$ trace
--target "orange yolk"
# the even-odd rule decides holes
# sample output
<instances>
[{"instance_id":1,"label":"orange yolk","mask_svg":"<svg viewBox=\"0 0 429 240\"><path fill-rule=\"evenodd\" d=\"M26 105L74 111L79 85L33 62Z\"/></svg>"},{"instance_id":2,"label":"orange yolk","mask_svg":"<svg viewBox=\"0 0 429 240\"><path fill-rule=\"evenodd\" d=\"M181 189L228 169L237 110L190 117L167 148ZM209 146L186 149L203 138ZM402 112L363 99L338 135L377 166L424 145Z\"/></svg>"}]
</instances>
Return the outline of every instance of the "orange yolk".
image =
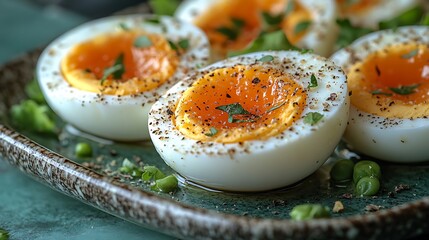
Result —
<instances>
[{"instance_id":1,"label":"orange yolk","mask_svg":"<svg viewBox=\"0 0 429 240\"><path fill-rule=\"evenodd\" d=\"M195 19L194 23L206 33L213 47L224 55L229 51L239 50L243 49L250 44L253 40L257 38L262 29L263 21L261 15L264 11L274 16L283 13L289 1L283 0L219 0L206 11L201 14ZM289 0L294 1L293 6L293 11L288 14L281 23L281 27L292 44L296 44L305 34L307 30L296 32L296 26L303 21L311 21L311 13L295 0ZM228 35L222 32L222 28L235 32L237 36ZM235 25L233 21L238 19L243 22L243 26Z\"/></svg>"},{"instance_id":2,"label":"orange yolk","mask_svg":"<svg viewBox=\"0 0 429 240\"><path fill-rule=\"evenodd\" d=\"M347 0L336 0L340 8L341 13L345 15L351 14L355 14L366 11L379 2L379 0L357 0L353 1Z\"/></svg>"},{"instance_id":3,"label":"orange yolk","mask_svg":"<svg viewBox=\"0 0 429 240\"><path fill-rule=\"evenodd\" d=\"M174 123L179 130L184 134L193 139L226 143L239 142L251 139L263 139L278 134L291 126L295 120L299 119L306 103L307 94L299 84L291 79L281 71L257 66L237 66L229 68L222 68L212 71L196 81L183 95L176 107ZM235 114L219 109L220 106L229 106L239 104L247 113ZM218 132L213 136L207 136L212 127ZM229 121L230 117L234 121Z\"/></svg>"},{"instance_id":4,"label":"orange yolk","mask_svg":"<svg viewBox=\"0 0 429 240\"><path fill-rule=\"evenodd\" d=\"M75 45L62 61L61 65L63 74L67 81L73 86L80 89L88 91L114 95L125 95L136 94L156 88L169 79L174 73L179 62L179 58L177 52L172 50L167 40L163 36L137 31L122 31L120 32L98 36L85 42ZM124 71L119 79L114 79L111 73L104 82L101 81L106 70L112 67L121 54L123 54L123 60L122 64ZM140 46L135 44L137 39L144 36L151 42L146 46Z\"/></svg>"},{"instance_id":5,"label":"orange yolk","mask_svg":"<svg viewBox=\"0 0 429 240\"><path fill-rule=\"evenodd\" d=\"M398 44L386 48L382 50L369 55L365 60L351 68L349 76L349 85L350 89L353 93L351 99L353 104L362 110L369 112L379 111L379 115L390 117L415 117L428 115L427 110L416 111L413 116L409 110L393 110L401 106L413 106L414 110L420 106L429 105L429 47L425 45L409 44ZM372 99L374 106L370 106L366 99Z\"/></svg>"}]
</instances>

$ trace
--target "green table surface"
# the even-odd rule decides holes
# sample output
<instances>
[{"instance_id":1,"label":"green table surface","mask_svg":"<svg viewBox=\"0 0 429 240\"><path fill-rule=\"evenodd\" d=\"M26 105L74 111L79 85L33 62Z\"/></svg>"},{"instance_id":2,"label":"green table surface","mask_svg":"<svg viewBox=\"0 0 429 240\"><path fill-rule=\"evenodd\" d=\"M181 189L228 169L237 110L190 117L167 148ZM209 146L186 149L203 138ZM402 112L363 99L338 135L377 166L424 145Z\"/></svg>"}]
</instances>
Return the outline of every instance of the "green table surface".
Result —
<instances>
[{"instance_id":1,"label":"green table surface","mask_svg":"<svg viewBox=\"0 0 429 240\"><path fill-rule=\"evenodd\" d=\"M106 240L115 239L174 239L160 233L146 229L110 215L53 190L25 175L16 168L9 165L5 160L0 157L0 228L6 229L10 235L10 239L43 239L47 240L54 239L101 239ZM46 7L42 9L19 0L0 0L0 65L36 47L43 46L60 34L85 21L85 18L55 7Z\"/></svg>"}]
</instances>

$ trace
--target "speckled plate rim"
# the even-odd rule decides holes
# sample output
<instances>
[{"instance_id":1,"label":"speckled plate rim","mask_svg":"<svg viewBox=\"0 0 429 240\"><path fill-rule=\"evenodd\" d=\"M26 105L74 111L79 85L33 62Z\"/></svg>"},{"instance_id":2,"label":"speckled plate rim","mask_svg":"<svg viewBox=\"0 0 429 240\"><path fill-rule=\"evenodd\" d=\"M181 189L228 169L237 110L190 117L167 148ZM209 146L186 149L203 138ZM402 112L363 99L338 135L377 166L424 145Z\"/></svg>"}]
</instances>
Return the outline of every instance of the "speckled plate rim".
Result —
<instances>
[{"instance_id":1,"label":"speckled plate rim","mask_svg":"<svg viewBox=\"0 0 429 240\"><path fill-rule=\"evenodd\" d=\"M161 197L155 193L147 192L137 188L129 186L99 174L39 145L11 128L0 123L0 155L23 172L56 190L106 212L133 222L145 227L174 236L186 239L192 238L197 239L386 239L402 239L429 231L429 197L374 213L327 219L318 219L307 221L298 221L258 218L221 213L210 210L188 206L179 202ZM34 51L18 59L10 62L0 68L0 89L8 88L8 95L13 96L21 91L23 86L14 86L14 81L24 81L31 79L32 73L40 51Z\"/></svg>"}]
</instances>

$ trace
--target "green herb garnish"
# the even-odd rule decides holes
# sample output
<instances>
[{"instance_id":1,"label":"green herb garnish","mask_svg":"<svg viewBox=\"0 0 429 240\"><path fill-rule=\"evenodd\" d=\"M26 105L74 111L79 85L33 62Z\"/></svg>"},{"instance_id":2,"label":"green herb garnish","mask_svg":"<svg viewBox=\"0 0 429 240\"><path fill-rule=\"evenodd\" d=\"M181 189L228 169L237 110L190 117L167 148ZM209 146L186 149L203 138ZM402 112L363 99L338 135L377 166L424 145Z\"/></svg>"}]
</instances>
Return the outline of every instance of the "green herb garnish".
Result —
<instances>
[{"instance_id":1,"label":"green herb garnish","mask_svg":"<svg viewBox=\"0 0 429 240\"><path fill-rule=\"evenodd\" d=\"M402 95L408 95L414 93L415 93L415 89L420 85L418 84L413 84L415 85L405 86L401 86L397 88L388 88L392 91L397 94Z\"/></svg>"},{"instance_id":2,"label":"green herb garnish","mask_svg":"<svg viewBox=\"0 0 429 240\"><path fill-rule=\"evenodd\" d=\"M143 181L148 182L146 181L156 180L154 181L161 179L165 177L165 174L156 167L154 166L144 166L143 171L143 173L141 177Z\"/></svg>"},{"instance_id":3,"label":"green herb garnish","mask_svg":"<svg viewBox=\"0 0 429 240\"><path fill-rule=\"evenodd\" d=\"M155 16L153 17L144 19L144 22L147 23L156 24L160 24L161 22L159 16Z\"/></svg>"},{"instance_id":4,"label":"green herb garnish","mask_svg":"<svg viewBox=\"0 0 429 240\"><path fill-rule=\"evenodd\" d=\"M125 24L125 23L121 22L120 24L119 22L119 26L122 30L127 31L131 29Z\"/></svg>"},{"instance_id":5,"label":"green herb garnish","mask_svg":"<svg viewBox=\"0 0 429 240\"><path fill-rule=\"evenodd\" d=\"M295 34L298 34L307 30L311 24L313 22L309 21L305 20L305 21L300 22L295 26L294 31Z\"/></svg>"},{"instance_id":6,"label":"green herb garnish","mask_svg":"<svg viewBox=\"0 0 429 240\"><path fill-rule=\"evenodd\" d=\"M244 20L236 18L231 18L232 26L224 26L214 29L218 32L225 36L230 40L236 40L240 34L245 24Z\"/></svg>"},{"instance_id":7,"label":"green herb garnish","mask_svg":"<svg viewBox=\"0 0 429 240\"><path fill-rule=\"evenodd\" d=\"M232 104L224 105L214 108L225 112L228 113L228 122L231 123L253 122L254 122L260 118L260 117L249 112L242 107L240 103L234 103ZM243 117L245 118L233 118L237 115Z\"/></svg>"},{"instance_id":8,"label":"green herb garnish","mask_svg":"<svg viewBox=\"0 0 429 240\"><path fill-rule=\"evenodd\" d=\"M291 210L290 215L293 220L306 220L318 218L329 218L330 216L330 212L329 208L320 204L302 204L296 206Z\"/></svg>"},{"instance_id":9,"label":"green herb garnish","mask_svg":"<svg viewBox=\"0 0 429 240\"><path fill-rule=\"evenodd\" d=\"M212 127L210 127L210 133L205 133L206 136L211 137L217 134L218 132L218 130L216 128Z\"/></svg>"},{"instance_id":10,"label":"green herb garnish","mask_svg":"<svg viewBox=\"0 0 429 240\"><path fill-rule=\"evenodd\" d=\"M241 51L233 52L228 53L228 56L235 56L255 52L273 50L273 51L282 50L296 50L300 49L291 44L287 38L282 30L278 30L278 31L267 33L262 34L256 39L245 49Z\"/></svg>"},{"instance_id":11,"label":"green herb garnish","mask_svg":"<svg viewBox=\"0 0 429 240\"><path fill-rule=\"evenodd\" d=\"M383 92L382 90L378 89L371 92L372 95L384 95L389 96L393 95L391 93Z\"/></svg>"},{"instance_id":12,"label":"green herb garnish","mask_svg":"<svg viewBox=\"0 0 429 240\"><path fill-rule=\"evenodd\" d=\"M350 45L354 40L371 32L373 31L371 29L356 27L352 26L351 22L347 19L337 19L336 21L340 28L339 35L337 39L336 44L337 48L342 48Z\"/></svg>"},{"instance_id":13,"label":"green herb garnish","mask_svg":"<svg viewBox=\"0 0 429 240\"><path fill-rule=\"evenodd\" d=\"M318 86L318 82L316 76L315 78L314 74L312 74L310 80L310 82L309 87L312 88L316 87Z\"/></svg>"},{"instance_id":14,"label":"green herb garnish","mask_svg":"<svg viewBox=\"0 0 429 240\"><path fill-rule=\"evenodd\" d=\"M177 8L181 2L180 0L149 0L149 4L151 8L156 15L164 15L173 16Z\"/></svg>"},{"instance_id":15,"label":"green herb garnish","mask_svg":"<svg viewBox=\"0 0 429 240\"><path fill-rule=\"evenodd\" d=\"M281 107L286 104L286 101L283 102L277 105L272 107L265 112L267 113L273 111Z\"/></svg>"},{"instance_id":16,"label":"green herb garnish","mask_svg":"<svg viewBox=\"0 0 429 240\"><path fill-rule=\"evenodd\" d=\"M428 13L424 16L423 16L420 22L420 25L429 26L429 13Z\"/></svg>"},{"instance_id":17,"label":"green herb garnish","mask_svg":"<svg viewBox=\"0 0 429 240\"><path fill-rule=\"evenodd\" d=\"M43 104L46 103L44 96L37 81L37 79L34 79L28 83L25 87L25 92L28 97L33 100L39 104Z\"/></svg>"},{"instance_id":18,"label":"green herb garnish","mask_svg":"<svg viewBox=\"0 0 429 240\"><path fill-rule=\"evenodd\" d=\"M178 185L178 181L176 177L174 175L170 175L163 178L156 180L154 184L151 188L152 190L168 193L172 192L177 189Z\"/></svg>"},{"instance_id":19,"label":"green herb garnish","mask_svg":"<svg viewBox=\"0 0 429 240\"><path fill-rule=\"evenodd\" d=\"M170 46L173 50L178 51L180 49L187 50L189 47L190 46L189 39L182 39L180 40L176 43L171 40L168 40L168 42Z\"/></svg>"},{"instance_id":20,"label":"green herb garnish","mask_svg":"<svg viewBox=\"0 0 429 240\"><path fill-rule=\"evenodd\" d=\"M314 125L318 122L323 118L323 114L321 114L317 112L309 112L304 118L304 123L305 123L309 124L313 126Z\"/></svg>"},{"instance_id":21,"label":"green herb garnish","mask_svg":"<svg viewBox=\"0 0 429 240\"><path fill-rule=\"evenodd\" d=\"M149 47L153 45L153 44L149 37L145 36L140 36L136 38L133 44L135 46L133 47L142 48Z\"/></svg>"},{"instance_id":22,"label":"green herb garnish","mask_svg":"<svg viewBox=\"0 0 429 240\"><path fill-rule=\"evenodd\" d=\"M288 15L289 14L294 11L295 5L294 0L290 0L286 6L284 13L284 17Z\"/></svg>"},{"instance_id":23,"label":"green herb garnish","mask_svg":"<svg viewBox=\"0 0 429 240\"><path fill-rule=\"evenodd\" d=\"M8 240L9 238L9 233L4 229L0 228L0 240Z\"/></svg>"},{"instance_id":24,"label":"green herb garnish","mask_svg":"<svg viewBox=\"0 0 429 240\"><path fill-rule=\"evenodd\" d=\"M401 26L414 25L418 25L421 21L423 17L425 11L424 10L421 6L417 6L408 10L407 10L398 16L391 19L390 20L382 21L379 24L379 28L382 29L395 29Z\"/></svg>"},{"instance_id":25,"label":"green herb garnish","mask_svg":"<svg viewBox=\"0 0 429 240\"><path fill-rule=\"evenodd\" d=\"M263 62L269 62L275 59L274 58L274 57L270 55L266 55L264 56L259 59L258 60L258 61Z\"/></svg>"},{"instance_id":26,"label":"green herb garnish","mask_svg":"<svg viewBox=\"0 0 429 240\"><path fill-rule=\"evenodd\" d=\"M102 86L104 82L111 74L114 79L120 79L124 73L125 71L125 67L123 63L124 55L122 52L121 54L119 54L113 65L113 66L110 67L105 69L103 75L101 79L101 84Z\"/></svg>"},{"instance_id":27,"label":"green herb garnish","mask_svg":"<svg viewBox=\"0 0 429 240\"><path fill-rule=\"evenodd\" d=\"M56 132L56 126L54 121L53 114L49 108L49 107L43 104L39 105L36 101L29 99L21 101L18 105L13 105L10 111L11 120L13 125L19 129L31 131L39 133L46 133L50 134Z\"/></svg>"},{"instance_id":28,"label":"green herb garnish","mask_svg":"<svg viewBox=\"0 0 429 240\"><path fill-rule=\"evenodd\" d=\"M401 56L401 58L405 59L409 59L412 58L418 54L419 50L420 49L415 49L413 50L408 53Z\"/></svg>"}]
</instances>

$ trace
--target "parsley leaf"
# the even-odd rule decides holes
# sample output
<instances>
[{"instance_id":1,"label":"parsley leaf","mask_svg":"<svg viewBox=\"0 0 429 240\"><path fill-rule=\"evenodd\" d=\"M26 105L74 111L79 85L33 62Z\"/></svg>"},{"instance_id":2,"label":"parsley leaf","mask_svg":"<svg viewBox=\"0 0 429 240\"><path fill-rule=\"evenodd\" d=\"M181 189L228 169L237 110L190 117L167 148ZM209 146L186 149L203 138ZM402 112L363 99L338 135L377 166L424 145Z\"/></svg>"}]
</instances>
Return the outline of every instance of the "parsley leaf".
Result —
<instances>
[{"instance_id":1,"label":"parsley leaf","mask_svg":"<svg viewBox=\"0 0 429 240\"><path fill-rule=\"evenodd\" d=\"M412 58L418 54L419 50L420 49L415 49L413 50L408 53L401 56L401 58L405 59L409 59Z\"/></svg>"},{"instance_id":2,"label":"parsley leaf","mask_svg":"<svg viewBox=\"0 0 429 240\"><path fill-rule=\"evenodd\" d=\"M8 240L9 238L9 233L5 230L1 228L0 229L0 240Z\"/></svg>"},{"instance_id":3,"label":"parsley leaf","mask_svg":"<svg viewBox=\"0 0 429 240\"><path fill-rule=\"evenodd\" d=\"M149 37L145 36L139 36L139 37L135 39L134 44L133 42L134 47L141 48L149 47L153 45L153 44Z\"/></svg>"},{"instance_id":4,"label":"parsley leaf","mask_svg":"<svg viewBox=\"0 0 429 240\"><path fill-rule=\"evenodd\" d=\"M311 76L309 87L312 88L316 87L318 86L318 82L316 77L315 77L313 73Z\"/></svg>"},{"instance_id":5,"label":"parsley leaf","mask_svg":"<svg viewBox=\"0 0 429 240\"><path fill-rule=\"evenodd\" d=\"M119 22L119 26L122 30L127 31L131 29L125 24L125 23L121 22L120 24Z\"/></svg>"},{"instance_id":6,"label":"parsley leaf","mask_svg":"<svg viewBox=\"0 0 429 240\"><path fill-rule=\"evenodd\" d=\"M11 121L14 126L20 129L26 130L39 133L48 133L46 134L54 133L57 129L55 124L53 115L49 107L43 104L40 105L33 100L29 99L21 101L18 105L13 105L10 111Z\"/></svg>"},{"instance_id":7,"label":"parsley leaf","mask_svg":"<svg viewBox=\"0 0 429 240\"><path fill-rule=\"evenodd\" d=\"M183 49L185 50L189 48L190 42L189 44L189 39L182 39L178 42L178 46Z\"/></svg>"},{"instance_id":8,"label":"parsley leaf","mask_svg":"<svg viewBox=\"0 0 429 240\"><path fill-rule=\"evenodd\" d=\"M389 96L393 95L391 93L383 92L382 90L378 89L371 92L372 95L382 95Z\"/></svg>"},{"instance_id":9,"label":"parsley leaf","mask_svg":"<svg viewBox=\"0 0 429 240\"><path fill-rule=\"evenodd\" d=\"M253 122L260 118L260 117L251 113L244 109L240 103L232 103L234 104L229 104L216 107L215 109L223 111L227 113L228 113L228 122L231 123ZM245 118L235 118L233 117L237 115L240 115Z\"/></svg>"},{"instance_id":10,"label":"parsley leaf","mask_svg":"<svg viewBox=\"0 0 429 240\"><path fill-rule=\"evenodd\" d=\"M290 0L286 6L284 13L284 16L288 16L287 15L294 11L295 7L295 5L294 0Z\"/></svg>"},{"instance_id":11,"label":"parsley leaf","mask_svg":"<svg viewBox=\"0 0 429 240\"><path fill-rule=\"evenodd\" d=\"M173 16L177 8L181 2L180 0L149 0L149 4L153 11L156 15L164 15Z\"/></svg>"},{"instance_id":12,"label":"parsley leaf","mask_svg":"<svg viewBox=\"0 0 429 240\"><path fill-rule=\"evenodd\" d=\"M379 24L379 29L394 29L401 26L411 25L415 25L419 24L424 14L424 10L421 6L417 6L408 10L407 10L398 16L391 19L390 20L382 21Z\"/></svg>"},{"instance_id":13,"label":"parsley leaf","mask_svg":"<svg viewBox=\"0 0 429 240\"><path fill-rule=\"evenodd\" d=\"M210 127L210 133L205 133L205 135L211 137L217 134L218 132L218 130L216 128L212 127Z\"/></svg>"},{"instance_id":14,"label":"parsley leaf","mask_svg":"<svg viewBox=\"0 0 429 240\"><path fill-rule=\"evenodd\" d=\"M323 114L321 114L317 112L309 112L304 118L304 123L305 123L309 124L313 126L314 125L318 122L323 118Z\"/></svg>"},{"instance_id":15,"label":"parsley leaf","mask_svg":"<svg viewBox=\"0 0 429 240\"><path fill-rule=\"evenodd\" d=\"M423 16L420 22L420 25L429 26L429 13L428 13L424 16Z\"/></svg>"},{"instance_id":16,"label":"parsley leaf","mask_svg":"<svg viewBox=\"0 0 429 240\"><path fill-rule=\"evenodd\" d=\"M236 40L240 34L242 30L242 29L245 25L245 24L244 20L236 18L232 18L231 21L232 22L232 26L228 27L229 26L224 26L214 29L218 32L225 36L230 40Z\"/></svg>"},{"instance_id":17,"label":"parsley leaf","mask_svg":"<svg viewBox=\"0 0 429 240\"><path fill-rule=\"evenodd\" d=\"M355 27L351 24L350 20L346 19L337 19L336 21L340 28L339 35L337 39L336 44L337 48L342 48L350 45L354 40L371 32L373 31L371 29Z\"/></svg>"},{"instance_id":18,"label":"parsley leaf","mask_svg":"<svg viewBox=\"0 0 429 240\"><path fill-rule=\"evenodd\" d=\"M113 66L110 67L105 69L103 73L103 75L101 79L101 85L103 85L104 81L111 75L112 75L114 79L120 79L124 73L125 71L125 67L123 63L124 54L122 53L120 54L119 54L113 65Z\"/></svg>"},{"instance_id":19,"label":"parsley leaf","mask_svg":"<svg viewBox=\"0 0 429 240\"><path fill-rule=\"evenodd\" d=\"M297 34L301 33L307 30L311 24L313 22L305 20L307 21L304 21L300 22L295 26L294 30L294 33Z\"/></svg>"},{"instance_id":20,"label":"parsley leaf","mask_svg":"<svg viewBox=\"0 0 429 240\"><path fill-rule=\"evenodd\" d=\"M263 62L269 62L275 59L274 58L274 57L270 55L266 55L264 56L259 59L258 60L258 61Z\"/></svg>"},{"instance_id":21,"label":"parsley leaf","mask_svg":"<svg viewBox=\"0 0 429 240\"><path fill-rule=\"evenodd\" d=\"M28 97L36 102L40 104L42 104L46 103L44 96L41 90L37 81L37 79L34 79L28 83L25 87L25 92Z\"/></svg>"},{"instance_id":22,"label":"parsley leaf","mask_svg":"<svg viewBox=\"0 0 429 240\"><path fill-rule=\"evenodd\" d=\"M254 52L272 50L276 51L277 50L296 50L300 49L296 47L291 44L287 38L282 30L278 30L278 31L268 33L264 33L262 34L256 39L245 49L241 51L233 52L228 53L228 56L235 56Z\"/></svg>"},{"instance_id":23,"label":"parsley leaf","mask_svg":"<svg viewBox=\"0 0 429 240\"><path fill-rule=\"evenodd\" d=\"M392 91L397 94L402 95L408 95L414 93L415 93L415 89L419 86L419 84L415 84L413 85L405 86L401 86L397 88L388 88Z\"/></svg>"},{"instance_id":24,"label":"parsley leaf","mask_svg":"<svg viewBox=\"0 0 429 240\"><path fill-rule=\"evenodd\" d=\"M273 111L281 107L286 104L286 101L285 101L281 103L272 107L265 112L267 113Z\"/></svg>"}]
</instances>

